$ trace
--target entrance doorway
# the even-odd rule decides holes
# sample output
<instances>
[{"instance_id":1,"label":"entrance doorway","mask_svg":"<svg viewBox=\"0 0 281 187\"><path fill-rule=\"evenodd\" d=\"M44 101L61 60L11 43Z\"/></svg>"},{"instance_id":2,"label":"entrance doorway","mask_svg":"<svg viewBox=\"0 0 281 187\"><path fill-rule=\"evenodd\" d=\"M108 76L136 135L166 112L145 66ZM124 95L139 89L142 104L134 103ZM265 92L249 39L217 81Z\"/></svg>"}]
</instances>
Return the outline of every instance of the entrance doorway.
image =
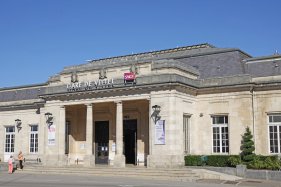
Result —
<instances>
[{"instance_id":1,"label":"entrance doorway","mask_svg":"<svg viewBox=\"0 0 281 187\"><path fill-rule=\"evenodd\" d=\"M96 121L95 124L95 163L98 164L108 164L108 156L109 151L108 147L109 141L109 121Z\"/></svg>"},{"instance_id":2,"label":"entrance doorway","mask_svg":"<svg viewBox=\"0 0 281 187\"><path fill-rule=\"evenodd\" d=\"M123 135L124 149L124 153L126 160L126 164L132 164L136 165L137 151L137 120L135 119L131 120L124 120L123 123Z\"/></svg>"},{"instance_id":3,"label":"entrance doorway","mask_svg":"<svg viewBox=\"0 0 281 187\"><path fill-rule=\"evenodd\" d=\"M68 121L66 121L65 128L65 154L69 154L69 143L70 129L70 122Z\"/></svg>"}]
</instances>

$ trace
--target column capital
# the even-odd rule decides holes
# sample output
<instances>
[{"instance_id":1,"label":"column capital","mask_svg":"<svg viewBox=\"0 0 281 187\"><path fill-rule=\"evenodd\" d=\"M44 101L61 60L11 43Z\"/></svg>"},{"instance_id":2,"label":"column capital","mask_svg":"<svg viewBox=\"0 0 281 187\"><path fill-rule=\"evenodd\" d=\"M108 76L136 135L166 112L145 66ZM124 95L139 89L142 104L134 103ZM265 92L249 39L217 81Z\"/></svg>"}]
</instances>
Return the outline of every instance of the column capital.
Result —
<instances>
[{"instance_id":1,"label":"column capital","mask_svg":"<svg viewBox=\"0 0 281 187\"><path fill-rule=\"evenodd\" d=\"M93 105L93 103L89 103L85 104L87 107L92 107Z\"/></svg>"},{"instance_id":2,"label":"column capital","mask_svg":"<svg viewBox=\"0 0 281 187\"><path fill-rule=\"evenodd\" d=\"M120 100L116 101L113 102L117 104L117 105L121 105L122 103L122 101Z\"/></svg>"},{"instance_id":3,"label":"column capital","mask_svg":"<svg viewBox=\"0 0 281 187\"><path fill-rule=\"evenodd\" d=\"M61 104L60 109L65 109L65 107L66 106L62 105Z\"/></svg>"}]
</instances>

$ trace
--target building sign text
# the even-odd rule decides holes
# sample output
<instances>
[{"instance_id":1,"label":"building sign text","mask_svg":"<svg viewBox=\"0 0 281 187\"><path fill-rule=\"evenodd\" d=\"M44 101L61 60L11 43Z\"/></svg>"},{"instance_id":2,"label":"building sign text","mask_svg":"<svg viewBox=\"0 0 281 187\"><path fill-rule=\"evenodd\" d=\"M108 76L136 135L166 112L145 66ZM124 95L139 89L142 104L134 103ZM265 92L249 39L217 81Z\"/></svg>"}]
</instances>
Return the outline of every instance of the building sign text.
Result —
<instances>
[{"instance_id":1,"label":"building sign text","mask_svg":"<svg viewBox=\"0 0 281 187\"><path fill-rule=\"evenodd\" d=\"M78 82L67 84L67 91L71 92L80 91L90 90L101 89L106 88L113 87L113 83L114 83L113 79L98 79L100 80L92 81L82 82Z\"/></svg>"}]
</instances>

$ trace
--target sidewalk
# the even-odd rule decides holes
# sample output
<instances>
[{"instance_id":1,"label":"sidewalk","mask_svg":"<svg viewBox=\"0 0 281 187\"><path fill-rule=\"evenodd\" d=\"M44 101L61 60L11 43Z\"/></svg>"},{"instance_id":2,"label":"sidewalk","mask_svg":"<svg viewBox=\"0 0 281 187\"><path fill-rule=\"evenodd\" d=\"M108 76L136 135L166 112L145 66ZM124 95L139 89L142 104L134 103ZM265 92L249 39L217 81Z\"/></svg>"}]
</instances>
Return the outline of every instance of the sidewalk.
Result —
<instances>
[{"instance_id":1,"label":"sidewalk","mask_svg":"<svg viewBox=\"0 0 281 187\"><path fill-rule=\"evenodd\" d=\"M235 186L246 186L263 187L281 187L281 182L277 181L264 180L248 179L244 179L236 181L216 180L218 179L201 179L197 180L197 183L201 183L218 184L227 184Z\"/></svg>"}]
</instances>

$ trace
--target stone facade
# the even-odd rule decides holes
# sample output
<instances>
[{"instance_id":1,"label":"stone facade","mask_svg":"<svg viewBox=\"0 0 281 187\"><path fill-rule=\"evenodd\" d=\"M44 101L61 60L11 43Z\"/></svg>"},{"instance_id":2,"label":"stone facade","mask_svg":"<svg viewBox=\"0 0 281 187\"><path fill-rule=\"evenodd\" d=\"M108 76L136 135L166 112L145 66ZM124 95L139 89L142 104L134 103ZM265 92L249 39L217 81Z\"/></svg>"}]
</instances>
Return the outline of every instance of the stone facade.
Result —
<instances>
[{"instance_id":1,"label":"stone facade","mask_svg":"<svg viewBox=\"0 0 281 187\"><path fill-rule=\"evenodd\" d=\"M60 73L51 77L47 82L42 84L0 89L0 159L6 161L10 154L16 155L21 149L27 159L35 159L39 158L44 165L68 165L79 164L89 167L94 167L99 164L106 164L116 167L124 167L129 164L151 167L180 167L184 165L184 155L189 154L240 154L241 137L247 126L253 131L257 155L280 154L281 150L279 130L281 111L280 105L281 101L281 73L279 67L281 63L281 56L277 55L255 58L238 49L217 48L208 44L190 46L145 53L95 60L83 65L67 67ZM128 84L124 79L124 73L134 73L135 79ZM278 135L273 141L271 134ZM270 124L271 115L274 123ZM269 125L275 127L270 130Z\"/></svg>"}]
</instances>

